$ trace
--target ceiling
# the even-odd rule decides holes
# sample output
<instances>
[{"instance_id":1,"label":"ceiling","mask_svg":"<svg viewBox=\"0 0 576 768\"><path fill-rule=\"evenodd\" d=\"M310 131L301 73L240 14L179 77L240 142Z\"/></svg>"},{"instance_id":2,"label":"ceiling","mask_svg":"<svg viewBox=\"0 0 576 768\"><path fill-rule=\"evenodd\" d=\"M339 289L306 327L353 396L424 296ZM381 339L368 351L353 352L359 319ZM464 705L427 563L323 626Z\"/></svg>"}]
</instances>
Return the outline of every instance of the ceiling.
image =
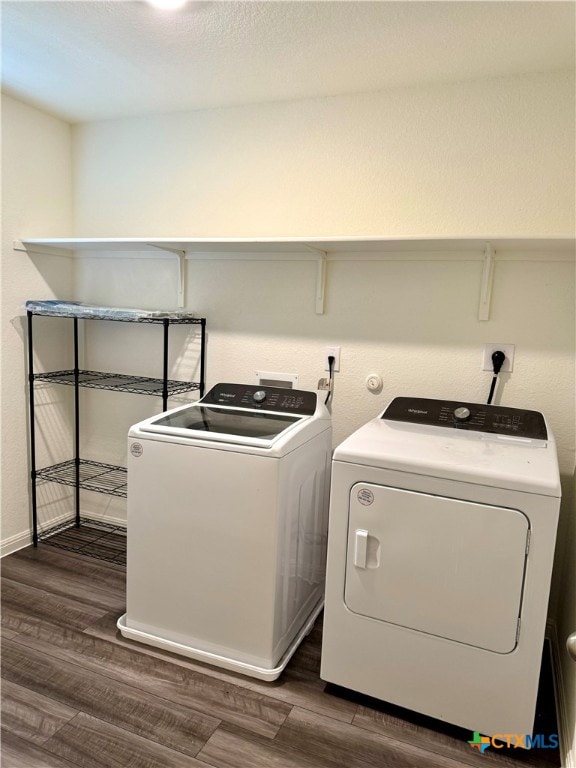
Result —
<instances>
[{"instance_id":1,"label":"ceiling","mask_svg":"<svg viewBox=\"0 0 576 768\"><path fill-rule=\"evenodd\" d=\"M309 1L191 0L181 11L160 11L139 0L1 0L3 91L74 123L146 114L335 95L420 84L575 68L575 2L452 0Z\"/></svg>"}]
</instances>

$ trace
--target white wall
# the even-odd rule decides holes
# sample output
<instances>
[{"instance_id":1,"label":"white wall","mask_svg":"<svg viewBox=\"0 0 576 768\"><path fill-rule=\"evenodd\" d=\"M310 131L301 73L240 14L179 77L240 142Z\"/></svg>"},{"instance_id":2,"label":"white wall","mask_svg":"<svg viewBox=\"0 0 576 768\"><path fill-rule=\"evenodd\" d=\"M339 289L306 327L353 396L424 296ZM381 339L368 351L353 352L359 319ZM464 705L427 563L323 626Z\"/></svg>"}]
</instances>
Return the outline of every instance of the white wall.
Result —
<instances>
[{"instance_id":1,"label":"white wall","mask_svg":"<svg viewBox=\"0 0 576 768\"><path fill-rule=\"evenodd\" d=\"M177 236L312 235L526 234L570 233L574 231L574 79L567 73L392 90L377 93L93 123L77 127L75 136L76 224L78 236L165 235Z\"/></svg>"},{"instance_id":2,"label":"white wall","mask_svg":"<svg viewBox=\"0 0 576 768\"><path fill-rule=\"evenodd\" d=\"M370 94L92 123L74 128L74 225L77 236L128 237L164 236L509 235L574 235L574 79L562 73L405 89ZM491 320L477 321L481 261L441 259L329 263L326 314L314 315L314 266L308 262L203 260L188 263L188 308L208 318L208 382L251 380L255 368L298 373L303 388L313 388L321 374L322 347L328 344L342 345L342 371L337 377L333 408L336 441L376 414L393 394L413 394L484 400L490 376L479 371L482 343L498 341L517 344L515 372L502 380L501 402L545 411L557 436L564 479L571 478L574 466L574 263L541 254L539 259L497 261ZM148 307L175 306L175 260L80 258L76 263L76 297L87 301ZM83 435L89 457L123 461L126 425L159 407L148 399L87 391ZM139 372L158 362L153 329L102 327L89 329L86 365ZM194 344L181 337L173 345L172 369L176 377L192 373ZM122 517L122 505L99 496L86 502L98 513ZM384 378L384 391L375 397L364 388L364 377L374 371ZM25 235L67 234L64 221L59 231L54 225ZM552 605L564 605L557 574ZM574 510L564 507L563 526ZM565 552L559 545L559 566Z\"/></svg>"},{"instance_id":3,"label":"white wall","mask_svg":"<svg viewBox=\"0 0 576 768\"><path fill-rule=\"evenodd\" d=\"M79 236L422 235L537 235L574 233L574 81L567 73L559 73L399 90L351 96L92 123L75 128L76 231ZM314 267L312 263L203 261L188 264L188 307L209 318L208 380L249 379L258 368L298 372L303 386L313 387L320 375L321 350L324 344L342 344L342 368L334 398L335 436L339 440L376 412L388 396L401 392L483 399L490 379L478 369L481 346L486 341L512 342L518 345L516 370L506 383L504 402L545 410L558 436L564 472L571 473L574 461L574 267L571 261L555 262L545 254L542 261L502 261L497 264L491 321L478 322L477 310L481 265L479 261L334 262L329 264L327 312L321 317L313 313ZM176 260L80 259L77 290L82 299L174 307ZM373 370L384 375L384 393L376 398L363 388L364 376Z\"/></svg>"},{"instance_id":4,"label":"white wall","mask_svg":"<svg viewBox=\"0 0 576 768\"><path fill-rule=\"evenodd\" d=\"M200 260L188 262L187 296L189 309L208 319L209 344L207 366L209 384L227 380L252 381L256 370L272 370L299 374L301 387L314 389L323 372L323 347L334 344L342 346L341 371L336 377L333 407L335 443L341 440L379 411L388 399L397 394L446 397L482 402L487 397L491 376L481 371L482 346L489 341L516 343L515 373L502 375L501 402L545 411L556 433L565 472L572 472L574 443L574 368L573 345L574 305L574 261L500 261L496 264L491 319L485 323L477 320L482 261L454 260L440 254L427 261L402 260L329 262L326 314L314 314L315 267L313 262ZM151 306L174 306L176 265L173 260L145 261L81 257L78 292L94 301ZM152 329L105 327L89 329L96 342L87 348L86 363L90 369L118 365L132 373L158 372L160 348ZM190 353L183 346L173 364L174 378L189 376ZM365 388L365 377L375 371L385 381L382 393L375 396ZM103 427L105 413L92 418ZM135 348L146 335L148 347ZM137 349L132 360L126 349Z\"/></svg>"},{"instance_id":5,"label":"white wall","mask_svg":"<svg viewBox=\"0 0 576 768\"><path fill-rule=\"evenodd\" d=\"M574 80L571 74L559 73L396 90L378 93L94 123L75 128L76 235L80 236L276 236L575 235ZM336 442L379 412L388 398L401 393L483 401L491 378L479 370L482 344L497 341L517 344L514 374L504 377L499 399L506 404L543 410L557 437L564 484L570 483L574 467L574 302L574 262L544 255L534 260L524 253L524 260L498 260L490 321L477 321L481 261L443 259L329 263L326 314L314 315L314 266L301 262L196 261L188 263L188 308L208 318L208 384L221 380L250 381L256 368L299 373L301 387L313 388L320 376L323 345L342 345L342 371L337 377L333 409ZM175 306L175 260L81 259L76 290L82 299L139 306ZM106 446L122 461L123 433L119 411L93 393L84 432L93 447ZM560 574L574 581L573 551L566 548L574 510L567 497L563 507L551 610L567 616L567 591ZM113 333L103 329L94 333L88 359L96 366L111 358L127 366L142 365L143 351L130 363ZM190 351L183 340L174 352L173 372L176 377L190 373ZM363 387L366 374L379 372L385 381L382 394L374 396ZM156 406L141 403L127 406L129 420ZM97 511L116 516L124 514L118 505L102 502ZM574 694L567 688L567 719L574 718Z\"/></svg>"},{"instance_id":6,"label":"white wall","mask_svg":"<svg viewBox=\"0 0 576 768\"><path fill-rule=\"evenodd\" d=\"M44 258L40 262L12 249L13 240L25 237L71 234L72 221L72 175L71 130L68 124L7 96L2 96L2 372L2 553L29 543L30 507L27 425L26 338L23 307L27 299L71 295L73 284L73 266L70 260ZM41 404L52 403L50 420L55 433L65 442L69 436L69 426L62 403L66 395L40 393ZM61 352L62 327L40 331L45 342L43 355L37 364L58 362ZM46 447L46 442L41 434L39 448L42 454ZM55 506L60 503L57 493L52 499Z\"/></svg>"}]
</instances>

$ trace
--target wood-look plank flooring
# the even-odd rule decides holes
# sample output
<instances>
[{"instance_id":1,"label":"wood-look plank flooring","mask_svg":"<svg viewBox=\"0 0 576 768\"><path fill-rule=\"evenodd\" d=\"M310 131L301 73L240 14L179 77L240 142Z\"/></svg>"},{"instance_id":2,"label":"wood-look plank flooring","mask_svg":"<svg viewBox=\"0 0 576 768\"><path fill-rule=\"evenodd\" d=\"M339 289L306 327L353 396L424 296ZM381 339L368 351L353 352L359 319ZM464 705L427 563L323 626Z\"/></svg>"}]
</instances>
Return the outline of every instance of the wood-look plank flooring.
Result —
<instances>
[{"instance_id":1,"label":"wood-look plank flooring","mask_svg":"<svg viewBox=\"0 0 576 768\"><path fill-rule=\"evenodd\" d=\"M460 766L557 768L560 764L558 750L490 749L481 755L467 744L472 733L328 684L319 678L322 623L320 618L278 681L267 684L124 639L116 629L116 620L125 610L125 566L41 544L10 555L2 560L2 768L329 768L456 768ZM535 732L557 733L549 662L545 655ZM105 544L107 550L122 546L122 536ZM66 531L67 542L74 532Z\"/></svg>"}]
</instances>

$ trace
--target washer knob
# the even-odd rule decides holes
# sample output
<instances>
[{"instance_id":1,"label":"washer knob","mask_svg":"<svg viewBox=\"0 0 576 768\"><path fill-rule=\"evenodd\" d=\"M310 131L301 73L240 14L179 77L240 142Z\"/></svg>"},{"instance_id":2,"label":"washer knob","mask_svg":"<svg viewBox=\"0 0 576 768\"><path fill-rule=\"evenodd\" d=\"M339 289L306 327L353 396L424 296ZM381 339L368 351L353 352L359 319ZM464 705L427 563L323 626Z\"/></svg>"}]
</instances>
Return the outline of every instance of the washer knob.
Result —
<instances>
[{"instance_id":1,"label":"washer knob","mask_svg":"<svg viewBox=\"0 0 576 768\"><path fill-rule=\"evenodd\" d=\"M461 406L455 409L453 413L455 419L460 422L468 420L470 418L471 414L470 410L466 407Z\"/></svg>"},{"instance_id":2,"label":"washer knob","mask_svg":"<svg viewBox=\"0 0 576 768\"><path fill-rule=\"evenodd\" d=\"M257 390L253 395L253 400L257 403L262 403L266 398L266 392L263 390Z\"/></svg>"}]
</instances>

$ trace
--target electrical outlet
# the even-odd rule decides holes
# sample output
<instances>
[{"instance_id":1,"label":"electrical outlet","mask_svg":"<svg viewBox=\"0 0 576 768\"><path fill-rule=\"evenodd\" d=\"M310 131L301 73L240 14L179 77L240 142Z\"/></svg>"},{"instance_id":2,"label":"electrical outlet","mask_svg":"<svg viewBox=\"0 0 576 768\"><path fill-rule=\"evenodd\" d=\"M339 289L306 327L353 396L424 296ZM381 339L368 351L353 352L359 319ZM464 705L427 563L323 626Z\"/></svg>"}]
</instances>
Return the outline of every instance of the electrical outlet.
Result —
<instances>
[{"instance_id":1,"label":"electrical outlet","mask_svg":"<svg viewBox=\"0 0 576 768\"><path fill-rule=\"evenodd\" d=\"M323 355L324 365L324 370L329 372L330 368L328 359L329 355L334 357L334 363L333 372L340 372L340 357L341 347L337 346L332 347L325 347Z\"/></svg>"},{"instance_id":2,"label":"electrical outlet","mask_svg":"<svg viewBox=\"0 0 576 768\"><path fill-rule=\"evenodd\" d=\"M500 372L512 372L515 352L515 344L495 343L489 343L484 346L482 370L492 372L493 370L492 354L496 351L502 351L505 355L505 359Z\"/></svg>"}]
</instances>

